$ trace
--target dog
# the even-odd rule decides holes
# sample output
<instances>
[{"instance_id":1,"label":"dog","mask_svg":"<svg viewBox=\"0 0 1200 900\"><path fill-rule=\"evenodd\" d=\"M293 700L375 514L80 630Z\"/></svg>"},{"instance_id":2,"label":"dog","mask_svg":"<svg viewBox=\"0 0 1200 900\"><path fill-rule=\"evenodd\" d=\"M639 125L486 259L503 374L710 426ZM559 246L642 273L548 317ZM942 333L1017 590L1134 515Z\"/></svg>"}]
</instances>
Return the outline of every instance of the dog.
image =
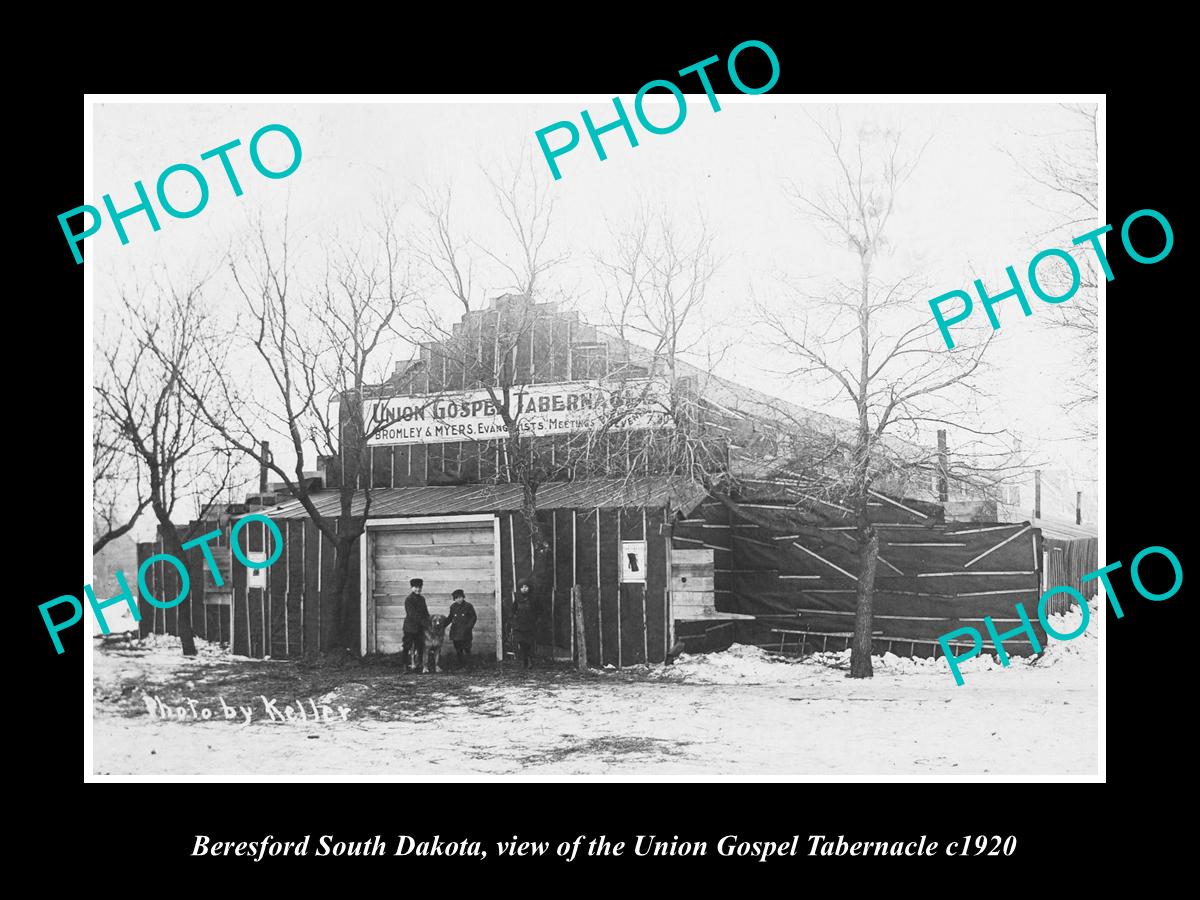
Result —
<instances>
[{"instance_id":1,"label":"dog","mask_svg":"<svg viewBox=\"0 0 1200 900\"><path fill-rule=\"evenodd\" d=\"M421 672L427 671L427 663L432 657L432 668L434 672L441 672L440 663L441 648L445 638L445 630L448 623L448 617L441 615L432 615L425 629L425 653L426 659L422 660Z\"/></svg>"}]
</instances>

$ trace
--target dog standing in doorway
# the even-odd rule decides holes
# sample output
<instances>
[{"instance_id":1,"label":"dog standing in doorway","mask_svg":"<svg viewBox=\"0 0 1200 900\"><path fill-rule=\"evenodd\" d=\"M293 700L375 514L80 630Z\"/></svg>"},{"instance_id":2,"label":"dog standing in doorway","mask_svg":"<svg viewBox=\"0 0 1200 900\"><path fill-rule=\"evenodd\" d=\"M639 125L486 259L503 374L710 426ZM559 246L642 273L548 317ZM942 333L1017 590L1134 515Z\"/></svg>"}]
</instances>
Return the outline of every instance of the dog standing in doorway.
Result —
<instances>
[{"instance_id":1,"label":"dog standing in doorway","mask_svg":"<svg viewBox=\"0 0 1200 900\"><path fill-rule=\"evenodd\" d=\"M432 615L425 629L424 638L424 657L421 661L421 672L426 672L430 668L429 661L432 660L432 671L441 673L440 662L441 649L443 645L448 618L442 615Z\"/></svg>"}]
</instances>

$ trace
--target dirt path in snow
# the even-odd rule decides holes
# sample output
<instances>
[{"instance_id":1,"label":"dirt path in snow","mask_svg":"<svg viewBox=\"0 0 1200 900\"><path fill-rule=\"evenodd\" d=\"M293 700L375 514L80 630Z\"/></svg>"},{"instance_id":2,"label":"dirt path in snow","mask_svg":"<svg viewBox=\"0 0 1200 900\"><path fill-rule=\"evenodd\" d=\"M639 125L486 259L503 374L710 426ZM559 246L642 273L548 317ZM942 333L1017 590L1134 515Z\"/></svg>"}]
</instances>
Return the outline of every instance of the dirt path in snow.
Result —
<instances>
[{"instance_id":1,"label":"dirt path in snow","mask_svg":"<svg viewBox=\"0 0 1200 900\"><path fill-rule=\"evenodd\" d=\"M939 774L957 778L973 774L1096 773L1096 687L1056 672L1010 669L977 673L964 687L955 687L947 675L880 674L869 682L851 681L827 666L784 664L776 683L707 684L675 681L675 672L578 674L566 668L543 668L530 675L494 665L469 675L400 676L392 666L378 663L343 669L306 668L295 663L209 657L191 661L159 651L107 651L95 653L94 772L115 775L342 775L443 777L447 772L543 775L728 775L773 777L782 774ZM263 697L281 710L302 701L309 719L273 722ZM146 709L146 695L185 711L185 719L164 719ZM247 707L235 720L225 721L221 701L231 708ZM313 706L327 715L331 721L312 721Z\"/></svg>"}]
</instances>

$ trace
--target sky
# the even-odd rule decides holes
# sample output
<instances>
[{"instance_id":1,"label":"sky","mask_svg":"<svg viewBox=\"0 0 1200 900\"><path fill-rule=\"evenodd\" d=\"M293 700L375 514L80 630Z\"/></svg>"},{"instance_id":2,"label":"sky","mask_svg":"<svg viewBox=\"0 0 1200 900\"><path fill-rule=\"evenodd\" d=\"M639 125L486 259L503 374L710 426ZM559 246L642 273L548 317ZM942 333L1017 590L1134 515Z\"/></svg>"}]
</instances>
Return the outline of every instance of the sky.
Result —
<instances>
[{"instance_id":1,"label":"sky","mask_svg":"<svg viewBox=\"0 0 1200 900\"><path fill-rule=\"evenodd\" d=\"M124 221L131 241L122 247L109 221L86 244L94 279L96 339L103 344L114 339L108 314L117 291L160 265L173 274L213 268L223 253L242 246L256 217L273 224L285 214L314 261L328 234L353 235L381 195L400 203L402 223L416 241L427 235L416 202L422 189L453 186L456 221L478 244L505 252L506 238L484 172L519 163L544 179L555 208L549 247L569 257L554 275L554 287L575 299L584 318L597 319L604 298L593 258L611 252L610 230L624 228L641 209L667 213L685 234L706 220L722 263L710 283L704 323L728 350L715 368L718 375L812 408L824 399L814 387L780 375L790 361L770 348L748 314L754 301L779 310L801 301L786 285L801 283L818 290L829 278L853 276L853 257L843 248L831 246L788 198L789 187L820 188L837 175L816 123L839 123L849 140L861 126L900 129L905 152L925 147L918 166L898 196L885 272L917 271L930 289L914 302L913 316L929 316L927 299L954 289L970 290L975 277L1001 291L1008 264L1023 274L1031 256L1047 246L1065 246L1087 228L1063 228L1045 193L1013 161L1030 160L1052 143L1072 142L1073 119L1056 104L810 104L785 96L720 96L719 113L701 95L687 95L688 115L676 132L654 136L635 124L640 146L631 148L620 129L603 136L608 159L599 161L580 123L580 109L590 109L597 124L613 119L611 98L589 96L566 102L421 102L374 104L101 103L94 108L93 206L108 192L119 210L137 202L132 183L140 178L151 195L159 173L174 163L192 163L206 174L211 193L206 208L190 219L173 219L159 211L161 230L155 233L140 213ZM1047 307L1031 296L1034 316L1023 318L1013 302L998 307L1002 321L986 385L991 394L982 425L1013 430L1052 467L1094 477L1094 448L1073 440L1059 402L1073 360L1061 334L1048 328ZM256 130L267 123L285 123L300 139L303 155L298 170L284 179L268 180L252 169L246 146ZM557 159L563 178L552 181L533 134L559 120L573 120L583 133L579 147ZM235 198L216 160L201 162L199 154L235 139L243 143L230 154L245 194ZM265 164L281 169L291 157L285 138L273 133L261 145ZM220 267L207 296L219 308L236 309L232 287ZM500 269L480 263L479 288L490 298L509 286ZM168 185L173 203L187 209L197 199L186 175L174 175ZM423 274L417 287L450 320L454 304ZM670 121L674 99L647 103L652 121ZM829 413L846 415L846 406L819 406Z\"/></svg>"}]
</instances>

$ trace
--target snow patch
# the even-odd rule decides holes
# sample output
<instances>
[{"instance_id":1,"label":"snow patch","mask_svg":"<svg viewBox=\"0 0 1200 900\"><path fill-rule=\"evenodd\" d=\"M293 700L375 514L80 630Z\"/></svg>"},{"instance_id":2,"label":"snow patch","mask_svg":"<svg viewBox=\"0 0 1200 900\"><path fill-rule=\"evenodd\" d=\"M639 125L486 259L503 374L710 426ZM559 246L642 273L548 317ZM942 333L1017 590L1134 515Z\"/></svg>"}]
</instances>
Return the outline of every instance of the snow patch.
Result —
<instances>
[{"instance_id":1,"label":"snow patch","mask_svg":"<svg viewBox=\"0 0 1200 900\"><path fill-rule=\"evenodd\" d=\"M707 684L797 684L843 677L850 669L850 650L819 652L802 657L786 656L752 645L735 644L725 651L700 654L681 654L673 666L658 665L629 667L620 671L668 681ZM987 652L958 664L969 688L971 675L1015 679L1018 672L1033 675L1040 670L1053 669L1057 676L1067 676L1082 687L1095 681L1097 670L1097 636L1094 621L1098 614L1094 600L1090 607L1089 628L1079 637L1066 642L1051 638L1040 655L1027 657L1009 655L1009 666L1003 665ZM887 652L871 658L875 677L936 679L956 688L946 657L905 657ZM1071 634L1081 623L1081 611L1073 609L1065 614L1048 617L1051 629L1062 634Z\"/></svg>"}]
</instances>

